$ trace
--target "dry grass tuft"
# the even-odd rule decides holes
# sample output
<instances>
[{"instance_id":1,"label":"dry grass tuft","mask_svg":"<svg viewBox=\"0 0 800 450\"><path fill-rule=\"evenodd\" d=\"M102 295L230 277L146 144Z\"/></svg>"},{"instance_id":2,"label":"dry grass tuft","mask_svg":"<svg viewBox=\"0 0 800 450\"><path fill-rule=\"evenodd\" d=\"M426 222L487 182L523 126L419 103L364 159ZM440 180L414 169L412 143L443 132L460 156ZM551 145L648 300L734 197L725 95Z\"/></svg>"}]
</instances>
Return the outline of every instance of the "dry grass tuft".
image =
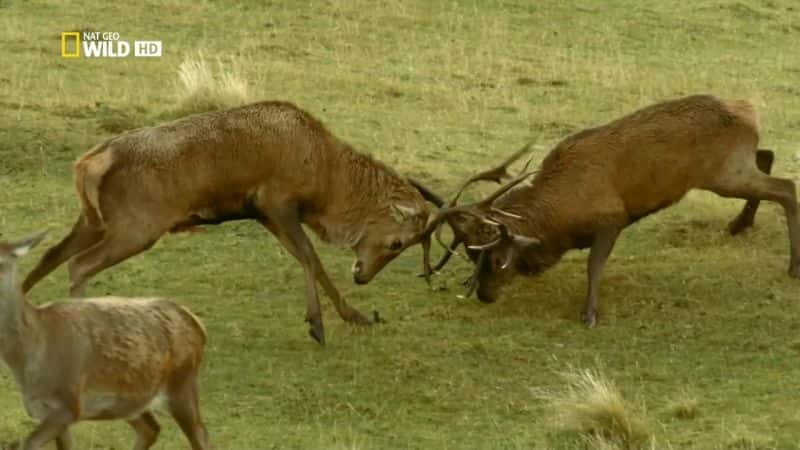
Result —
<instances>
[{"instance_id":1,"label":"dry grass tuft","mask_svg":"<svg viewBox=\"0 0 800 450\"><path fill-rule=\"evenodd\" d=\"M177 86L178 104L175 114L179 116L235 107L252 102L248 84L242 75L240 67L234 61L226 66L221 60L217 60L218 71L215 75L206 59L201 53L196 56L187 58L178 68L179 82Z\"/></svg>"},{"instance_id":2,"label":"dry grass tuft","mask_svg":"<svg viewBox=\"0 0 800 450\"><path fill-rule=\"evenodd\" d=\"M698 401L696 397L685 391L682 391L677 394L678 395L667 404L667 410L671 416L680 419L687 420L694 419L698 414Z\"/></svg>"},{"instance_id":3,"label":"dry grass tuft","mask_svg":"<svg viewBox=\"0 0 800 450\"><path fill-rule=\"evenodd\" d=\"M614 384L599 370L586 369L580 370L571 369L560 374L565 381L563 390L539 393L539 397L553 409L564 426L575 429L586 434L586 447L592 449L628 449L639 448L648 441L648 432L643 422L637 418L633 408L625 400Z\"/></svg>"}]
</instances>

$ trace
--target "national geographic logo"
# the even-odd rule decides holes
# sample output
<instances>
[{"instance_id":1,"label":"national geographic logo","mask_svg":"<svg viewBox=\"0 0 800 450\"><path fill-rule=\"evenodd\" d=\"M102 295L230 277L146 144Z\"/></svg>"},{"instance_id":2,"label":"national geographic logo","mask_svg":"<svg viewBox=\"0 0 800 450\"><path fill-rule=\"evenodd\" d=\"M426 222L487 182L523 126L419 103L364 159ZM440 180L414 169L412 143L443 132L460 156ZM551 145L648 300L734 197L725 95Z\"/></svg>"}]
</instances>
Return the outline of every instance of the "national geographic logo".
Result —
<instances>
[{"instance_id":1,"label":"national geographic logo","mask_svg":"<svg viewBox=\"0 0 800 450\"><path fill-rule=\"evenodd\" d=\"M82 31L84 32L61 32L61 58L125 58L131 55L131 48L133 48L133 57L162 57L162 41L148 41L134 40L133 45L128 41L120 39L120 34L116 32Z\"/></svg>"}]
</instances>

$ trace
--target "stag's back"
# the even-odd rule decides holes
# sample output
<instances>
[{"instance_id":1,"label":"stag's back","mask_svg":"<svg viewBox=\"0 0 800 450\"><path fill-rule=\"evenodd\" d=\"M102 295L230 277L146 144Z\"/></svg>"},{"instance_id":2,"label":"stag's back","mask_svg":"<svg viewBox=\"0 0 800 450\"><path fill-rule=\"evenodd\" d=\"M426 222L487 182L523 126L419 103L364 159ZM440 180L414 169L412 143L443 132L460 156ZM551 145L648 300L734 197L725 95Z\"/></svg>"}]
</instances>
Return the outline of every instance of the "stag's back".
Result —
<instances>
[{"instance_id":1,"label":"stag's back","mask_svg":"<svg viewBox=\"0 0 800 450\"><path fill-rule=\"evenodd\" d=\"M634 218L676 202L690 189L703 186L711 174L715 174L733 151L745 145L755 152L758 139L757 120L752 105L743 101L725 101L709 95L697 95L649 106L605 125L582 131L562 141L543 161L540 174L533 184L548 185L546 189L562 192L566 198L577 198L576 208L603 207L604 203L621 201Z\"/></svg>"},{"instance_id":2,"label":"stag's back","mask_svg":"<svg viewBox=\"0 0 800 450\"><path fill-rule=\"evenodd\" d=\"M146 191L149 202L171 204L179 208L190 208L210 198L226 203L228 197L245 197L256 184L270 184L289 190L296 186L295 192L312 192L324 188L328 181L325 177L330 171L325 169L342 144L315 118L290 103L280 102L260 102L228 110L199 114L161 125L133 130L111 139L88 153L76 163L76 180L94 180L95 190L101 189L116 199L138 199Z\"/></svg>"}]
</instances>

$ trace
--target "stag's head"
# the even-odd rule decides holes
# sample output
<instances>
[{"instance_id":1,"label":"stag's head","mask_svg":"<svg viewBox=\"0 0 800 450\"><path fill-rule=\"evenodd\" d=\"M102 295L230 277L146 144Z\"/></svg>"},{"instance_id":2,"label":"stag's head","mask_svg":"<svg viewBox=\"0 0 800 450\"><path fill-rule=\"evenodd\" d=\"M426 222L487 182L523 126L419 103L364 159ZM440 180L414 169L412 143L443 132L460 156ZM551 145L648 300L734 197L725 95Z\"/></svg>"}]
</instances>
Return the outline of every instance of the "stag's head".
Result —
<instances>
[{"instance_id":1,"label":"stag's head","mask_svg":"<svg viewBox=\"0 0 800 450\"><path fill-rule=\"evenodd\" d=\"M429 244L429 238L424 234L430 213L426 200L440 206L444 202L430 190L413 180L408 180L413 189L409 189L404 198L393 201L373 215L359 239L353 247L357 258L352 267L354 282L358 284L366 284L387 264L407 248L418 243L424 245L426 255Z\"/></svg>"},{"instance_id":2,"label":"stag's head","mask_svg":"<svg viewBox=\"0 0 800 450\"><path fill-rule=\"evenodd\" d=\"M410 246L418 242L417 238L424 229L428 219L428 209L422 204L411 204L395 203L390 205L388 210L373 219L353 248L357 258L352 267L354 282L358 284L366 284L388 263Z\"/></svg>"},{"instance_id":3,"label":"stag's head","mask_svg":"<svg viewBox=\"0 0 800 450\"><path fill-rule=\"evenodd\" d=\"M501 288L516 274L533 275L542 271L550 265L547 260L549 254L537 238L524 236L510 232L508 226L497 217L490 214L486 214L478 218L475 218L470 232L461 231L465 237L464 243L475 265L474 273L471 281L470 290L475 289L479 300L486 303L491 303L495 301Z\"/></svg>"},{"instance_id":4,"label":"stag's head","mask_svg":"<svg viewBox=\"0 0 800 450\"><path fill-rule=\"evenodd\" d=\"M507 223L511 220L525 220L520 216L506 212L493 206L496 200L533 174L525 171L530 161L526 164L522 174L501 187L484 200L471 204L456 206L457 200L468 185L478 180L488 180L500 183L503 178L510 177L507 168L531 147L530 143L504 161L501 165L478 174L466 181L456 195L449 203L449 207L441 209L427 227L427 233L438 233L442 224L447 223L453 231L455 241L448 247L453 248L459 244L463 244L469 257L475 265L474 274L468 282L469 289L468 296L476 289L478 297L482 302L494 302L500 288L516 273L534 274L543 270L549 265L548 254L538 239L513 233ZM441 267L446 259L436 266Z\"/></svg>"}]
</instances>

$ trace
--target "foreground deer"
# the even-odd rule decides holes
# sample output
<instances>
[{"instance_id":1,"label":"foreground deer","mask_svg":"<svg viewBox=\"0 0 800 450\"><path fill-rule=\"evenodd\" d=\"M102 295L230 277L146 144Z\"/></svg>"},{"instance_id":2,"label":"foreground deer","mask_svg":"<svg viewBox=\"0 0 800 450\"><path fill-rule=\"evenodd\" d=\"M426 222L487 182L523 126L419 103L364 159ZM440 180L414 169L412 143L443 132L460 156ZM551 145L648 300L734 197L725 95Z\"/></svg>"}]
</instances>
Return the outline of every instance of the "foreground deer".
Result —
<instances>
[{"instance_id":1,"label":"foreground deer","mask_svg":"<svg viewBox=\"0 0 800 450\"><path fill-rule=\"evenodd\" d=\"M744 209L729 225L730 234L736 234L752 225L760 200L774 201L784 208L788 228L790 257L789 276L800 278L800 230L795 185L791 180L769 176L774 154L767 150L757 150L759 136L756 115L751 105L744 101L728 101L705 95L697 95L650 106L603 126L582 131L561 141L542 162L540 170L531 178L524 174L501 188L488 198L475 204L454 206L458 196L432 220L427 232L433 232L445 219L450 223L456 237L451 250L463 240L476 267L472 282L481 301L493 302L501 286L514 274L534 275L554 265L568 249L591 247L588 262L588 290L583 319L587 326L595 326L599 281L604 265L620 232L629 225L678 201L691 189L709 190L722 196L748 199ZM510 163L522 153L517 153L502 165L472 178L498 181Z\"/></svg>"},{"instance_id":2,"label":"foreground deer","mask_svg":"<svg viewBox=\"0 0 800 450\"><path fill-rule=\"evenodd\" d=\"M367 325L373 322L345 302L327 275L301 224L307 224L322 240L351 247L358 257L352 268L355 283L367 284L386 264L411 245L421 242L426 249L429 241L422 236L429 213L424 197L437 201L436 196L336 138L315 118L287 102L261 102L233 109L192 116L159 126L134 130L111 139L83 155L75 164L75 181L83 210L69 235L47 252L25 281L22 288L26 293L41 279L69 258L70 295L81 296L89 277L151 247L163 234L238 219L257 219L303 266L306 277L307 320L312 338L324 344L324 333L316 283L320 284L344 321Z\"/></svg>"},{"instance_id":3,"label":"foreground deer","mask_svg":"<svg viewBox=\"0 0 800 450\"><path fill-rule=\"evenodd\" d=\"M103 298L53 303L36 308L27 302L16 281L17 261L43 238L41 234L14 243L0 242L0 354L21 387L25 407L29 415L40 422L24 443L22 450L35 450L55 439L59 450L72 449L69 426L81 420L126 419L138 435L135 450L149 449L156 441L160 428L150 409L163 400L195 450L208 448L206 431L200 417L198 404L197 379L206 337L202 323L187 310L168 300L154 299Z\"/></svg>"}]
</instances>

